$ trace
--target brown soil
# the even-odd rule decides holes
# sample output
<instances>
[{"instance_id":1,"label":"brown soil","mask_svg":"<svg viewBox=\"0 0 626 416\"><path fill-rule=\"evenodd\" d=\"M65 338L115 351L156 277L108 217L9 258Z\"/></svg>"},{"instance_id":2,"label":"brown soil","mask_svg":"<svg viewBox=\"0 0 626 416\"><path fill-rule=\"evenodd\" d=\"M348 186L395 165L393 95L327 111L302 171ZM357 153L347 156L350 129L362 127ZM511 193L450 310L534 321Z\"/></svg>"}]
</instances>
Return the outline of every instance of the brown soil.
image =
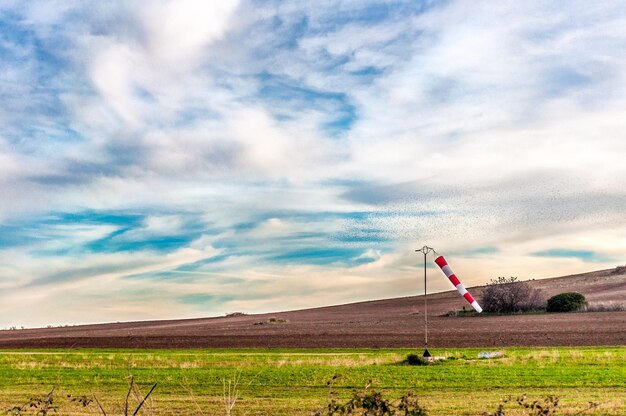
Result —
<instances>
[{"instance_id":1,"label":"brown soil","mask_svg":"<svg viewBox=\"0 0 626 416\"><path fill-rule=\"evenodd\" d=\"M353 347L409 347L422 346L424 341L423 297L418 296L366 302L279 313L182 320L118 323L67 327L0 331L0 348L148 348L263 347L322 348ZM487 315L459 317L445 315L448 311L460 310L467 303L454 291L428 295L429 347L565 346L626 345L626 311L493 316ZM626 301L626 275L623 270L612 269L551 279L535 280L528 282L549 296L565 291L576 291L584 294L590 303L612 301L620 303ZM471 288L472 293L479 299L482 288Z\"/></svg>"}]
</instances>

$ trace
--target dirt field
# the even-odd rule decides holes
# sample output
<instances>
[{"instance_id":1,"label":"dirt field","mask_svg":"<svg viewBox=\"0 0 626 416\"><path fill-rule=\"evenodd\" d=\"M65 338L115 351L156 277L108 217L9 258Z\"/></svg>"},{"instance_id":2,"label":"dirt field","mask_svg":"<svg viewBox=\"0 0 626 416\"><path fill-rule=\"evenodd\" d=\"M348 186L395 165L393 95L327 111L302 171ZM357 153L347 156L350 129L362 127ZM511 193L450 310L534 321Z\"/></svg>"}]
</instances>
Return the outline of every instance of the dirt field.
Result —
<instances>
[{"instance_id":1,"label":"dirt field","mask_svg":"<svg viewBox=\"0 0 626 416\"><path fill-rule=\"evenodd\" d=\"M168 321L138 322L79 326L72 327L0 331L0 348L31 348L36 347L55 348L113 347L170 348L235 347L292 347L296 348L371 347L410 347L423 345L424 331L423 297L407 297L279 313ZM587 312L583 313L461 317L443 316L449 311L460 310L467 303L453 291L428 296L429 347L565 346L626 345L626 312ZM589 302L626 302L626 271L612 269L578 275L532 281L532 285L540 289L548 296L565 291L577 291L583 293ZM471 288L471 292L479 299L482 288Z\"/></svg>"}]
</instances>

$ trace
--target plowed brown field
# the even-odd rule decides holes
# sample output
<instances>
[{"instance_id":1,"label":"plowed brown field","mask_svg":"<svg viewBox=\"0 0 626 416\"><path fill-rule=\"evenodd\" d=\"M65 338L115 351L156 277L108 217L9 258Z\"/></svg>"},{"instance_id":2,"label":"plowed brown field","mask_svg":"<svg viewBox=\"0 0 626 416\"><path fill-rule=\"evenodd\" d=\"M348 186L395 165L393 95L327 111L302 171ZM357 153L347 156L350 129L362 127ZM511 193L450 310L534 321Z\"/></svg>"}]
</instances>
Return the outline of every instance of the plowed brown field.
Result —
<instances>
[{"instance_id":1,"label":"plowed brown field","mask_svg":"<svg viewBox=\"0 0 626 416\"><path fill-rule=\"evenodd\" d=\"M72 327L0 331L0 348L82 348L86 347L145 348L262 347L307 348L362 347L411 347L423 345L424 331L423 298L419 296L366 302L279 313L182 320L122 323L76 326ZM428 295L429 346L436 347L562 346L626 345L626 311L492 316L486 315L462 317L445 316L446 312L461 309L466 303L455 291ZM583 293L589 302L626 302L626 274L621 270L612 269L577 275L530 281L531 285L540 289L548 296L565 291L577 291ZM471 288L471 292L479 299L482 287Z\"/></svg>"}]
</instances>

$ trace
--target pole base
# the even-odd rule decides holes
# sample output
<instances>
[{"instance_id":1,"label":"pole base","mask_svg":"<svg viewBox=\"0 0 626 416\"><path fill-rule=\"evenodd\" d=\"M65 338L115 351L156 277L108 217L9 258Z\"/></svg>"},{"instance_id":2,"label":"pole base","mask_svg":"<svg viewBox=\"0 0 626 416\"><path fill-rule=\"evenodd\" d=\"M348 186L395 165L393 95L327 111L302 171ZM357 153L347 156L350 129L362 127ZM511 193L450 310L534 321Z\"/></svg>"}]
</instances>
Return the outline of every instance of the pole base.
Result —
<instances>
[{"instance_id":1,"label":"pole base","mask_svg":"<svg viewBox=\"0 0 626 416\"><path fill-rule=\"evenodd\" d=\"M428 358L432 356L431 355L428 350L429 349L425 349L423 355L424 358Z\"/></svg>"}]
</instances>

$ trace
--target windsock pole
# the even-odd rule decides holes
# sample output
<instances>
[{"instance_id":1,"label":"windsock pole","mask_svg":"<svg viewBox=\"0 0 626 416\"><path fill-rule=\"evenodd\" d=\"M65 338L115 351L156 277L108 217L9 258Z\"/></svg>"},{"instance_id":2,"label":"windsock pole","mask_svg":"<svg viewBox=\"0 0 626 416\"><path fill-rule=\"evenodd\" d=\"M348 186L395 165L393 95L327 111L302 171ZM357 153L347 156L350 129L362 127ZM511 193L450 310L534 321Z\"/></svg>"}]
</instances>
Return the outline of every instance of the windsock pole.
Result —
<instances>
[{"instance_id":1,"label":"windsock pole","mask_svg":"<svg viewBox=\"0 0 626 416\"><path fill-rule=\"evenodd\" d=\"M426 260L427 254L431 252L435 252L433 248L425 246L421 249L415 251L418 252L422 252L424 256L424 327L425 325L424 332L424 341L425 349L422 357L429 357L431 356L427 348L428 346L428 329L427 306L427 269Z\"/></svg>"},{"instance_id":2,"label":"windsock pole","mask_svg":"<svg viewBox=\"0 0 626 416\"><path fill-rule=\"evenodd\" d=\"M425 329L425 354L427 353L428 339L428 330L427 326L428 322L427 315L427 281L426 260L426 252L424 255L424 307Z\"/></svg>"}]
</instances>

